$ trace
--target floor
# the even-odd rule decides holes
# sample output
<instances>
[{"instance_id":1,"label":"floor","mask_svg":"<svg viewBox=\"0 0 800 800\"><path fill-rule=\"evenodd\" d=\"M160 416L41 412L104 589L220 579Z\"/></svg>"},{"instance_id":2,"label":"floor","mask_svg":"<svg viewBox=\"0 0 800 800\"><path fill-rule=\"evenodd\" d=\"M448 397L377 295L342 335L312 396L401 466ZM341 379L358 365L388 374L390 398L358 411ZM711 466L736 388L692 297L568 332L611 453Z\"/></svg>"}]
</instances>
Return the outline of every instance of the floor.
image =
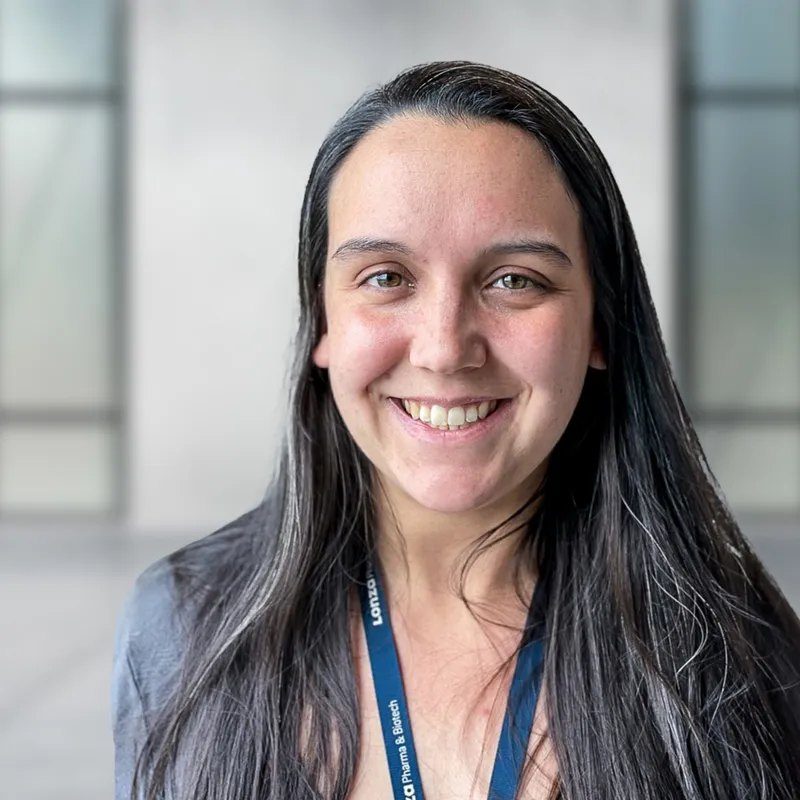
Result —
<instances>
[{"instance_id":1,"label":"floor","mask_svg":"<svg viewBox=\"0 0 800 800\"><path fill-rule=\"evenodd\" d=\"M113 750L109 720L109 677L116 615L136 575L150 562L180 545L185 539L150 539L131 545L100 538L91 543L50 539L46 546L33 534L15 537L6 535L0 538L0 634L5 645L0 655L0 772L4 796L16 800L109 800L113 795ZM759 537L751 534L757 550L796 608L800 611L800 537L772 537L770 531Z\"/></svg>"},{"instance_id":2,"label":"floor","mask_svg":"<svg viewBox=\"0 0 800 800\"><path fill-rule=\"evenodd\" d=\"M36 534L29 535L24 542L5 536L0 545L0 635L7 646L0 651L0 772L3 798L22 800L108 800L113 797L113 747L110 730L109 680L116 616L137 574L150 562L181 545L182 539L150 540L131 546L101 540L81 541L70 546L46 536L47 548L35 547Z\"/></svg>"}]
</instances>

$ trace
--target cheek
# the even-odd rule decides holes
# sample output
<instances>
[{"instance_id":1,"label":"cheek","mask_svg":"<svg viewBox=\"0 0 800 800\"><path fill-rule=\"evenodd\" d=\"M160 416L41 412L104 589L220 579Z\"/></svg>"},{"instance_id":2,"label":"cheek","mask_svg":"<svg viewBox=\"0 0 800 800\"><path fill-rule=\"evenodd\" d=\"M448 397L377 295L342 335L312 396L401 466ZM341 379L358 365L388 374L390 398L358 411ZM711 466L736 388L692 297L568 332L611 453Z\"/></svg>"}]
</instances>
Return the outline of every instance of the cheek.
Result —
<instances>
[{"instance_id":1,"label":"cheek","mask_svg":"<svg viewBox=\"0 0 800 800\"><path fill-rule=\"evenodd\" d=\"M562 395L582 386L587 369L590 344L590 324L582 322L581 316L555 307L550 313L540 313L527 325L514 326L500 345L505 354L504 359L522 379L532 384L534 390L541 390Z\"/></svg>"},{"instance_id":2,"label":"cheek","mask_svg":"<svg viewBox=\"0 0 800 800\"><path fill-rule=\"evenodd\" d=\"M405 350L405 343L402 325L395 319L361 309L349 309L332 323L329 331L330 343L330 378L336 392L352 394L364 390L375 380L388 374L394 365L398 364Z\"/></svg>"}]
</instances>

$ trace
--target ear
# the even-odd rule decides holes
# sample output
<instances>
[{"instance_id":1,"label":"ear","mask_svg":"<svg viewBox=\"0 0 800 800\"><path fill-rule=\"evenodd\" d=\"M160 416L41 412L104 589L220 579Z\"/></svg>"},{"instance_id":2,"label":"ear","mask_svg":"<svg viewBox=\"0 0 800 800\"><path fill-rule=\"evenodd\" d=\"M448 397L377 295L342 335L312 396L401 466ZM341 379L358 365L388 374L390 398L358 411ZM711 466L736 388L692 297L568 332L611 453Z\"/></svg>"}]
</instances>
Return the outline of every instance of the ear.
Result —
<instances>
[{"instance_id":1,"label":"ear","mask_svg":"<svg viewBox=\"0 0 800 800\"><path fill-rule=\"evenodd\" d=\"M329 350L328 333L326 332L322 334L322 335L318 343L314 349L312 358L315 365L322 369L327 369L329 366Z\"/></svg>"},{"instance_id":2,"label":"ear","mask_svg":"<svg viewBox=\"0 0 800 800\"><path fill-rule=\"evenodd\" d=\"M605 370L607 366L605 356L602 348L595 333L589 356L589 367L599 370Z\"/></svg>"}]
</instances>

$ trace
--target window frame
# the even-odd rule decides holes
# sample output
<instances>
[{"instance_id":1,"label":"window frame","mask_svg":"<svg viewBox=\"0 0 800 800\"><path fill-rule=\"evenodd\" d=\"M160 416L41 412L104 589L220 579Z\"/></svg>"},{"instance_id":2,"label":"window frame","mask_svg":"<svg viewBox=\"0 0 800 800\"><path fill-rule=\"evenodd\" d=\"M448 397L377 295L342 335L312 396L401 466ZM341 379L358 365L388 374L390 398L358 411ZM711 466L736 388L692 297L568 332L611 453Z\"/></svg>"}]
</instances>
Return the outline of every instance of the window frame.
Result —
<instances>
[{"instance_id":1,"label":"window frame","mask_svg":"<svg viewBox=\"0 0 800 800\"><path fill-rule=\"evenodd\" d=\"M800 407L787 409L766 409L744 406L734 409L700 405L698 401L696 345L698 336L696 323L698 311L693 285L698 266L693 259L697 227L693 214L695 199L692 189L695 172L693 127L694 111L699 108L791 108L800 112L800 74L795 87L773 85L710 87L698 86L693 80L692 65L691 4L701 0L677 0L673 16L673 34L675 61L673 81L675 115L674 130L676 174L673 215L676 232L673 275L674 317L676 336L676 373L684 399L694 424L699 428L708 425L736 429L765 427L782 428L800 433ZM765 530L775 526L795 531L800 523L800 486L797 486L797 507L794 511L742 509L738 516Z\"/></svg>"},{"instance_id":2,"label":"window frame","mask_svg":"<svg viewBox=\"0 0 800 800\"><path fill-rule=\"evenodd\" d=\"M111 396L110 403L80 409L61 407L57 404L45 407L0 406L0 428L50 426L73 428L86 425L104 426L112 437L113 449L110 502L107 507L93 511L78 511L68 508L60 509L13 511L0 507L0 523L67 523L80 522L99 523L118 522L126 515L128 507L128 461L129 455L127 350L128 342L127 227L129 168L128 149L129 97L128 9L125 0L109 0L111 27L109 33L109 82L103 87L85 86L12 85L0 83L0 109L25 107L52 108L101 107L107 110L109 118L108 176L110 201L109 228L110 253L108 266L109 318L108 334L111 338L109 373ZM2 25L2 3L0 3L0 25ZM0 162L0 182L4 178ZM0 217L0 236L3 221Z\"/></svg>"}]
</instances>

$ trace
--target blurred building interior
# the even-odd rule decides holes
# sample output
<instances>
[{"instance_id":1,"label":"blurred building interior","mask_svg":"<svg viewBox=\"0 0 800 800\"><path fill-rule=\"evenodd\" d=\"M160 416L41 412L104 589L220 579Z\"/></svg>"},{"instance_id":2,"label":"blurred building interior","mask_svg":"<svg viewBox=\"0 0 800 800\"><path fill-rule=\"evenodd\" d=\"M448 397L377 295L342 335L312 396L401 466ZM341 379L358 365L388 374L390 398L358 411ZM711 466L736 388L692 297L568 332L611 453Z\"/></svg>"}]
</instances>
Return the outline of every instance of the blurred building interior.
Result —
<instances>
[{"instance_id":1,"label":"blurred building interior","mask_svg":"<svg viewBox=\"0 0 800 800\"><path fill-rule=\"evenodd\" d=\"M554 92L581 117L608 157L631 213L678 382L717 479L746 532L795 606L800 607L800 8L798 0L447 0L438 2L214 0L0 0L0 609L0 631L16 645L0 653L0 773L9 798L98 798L111 796L111 751L107 696L114 618L135 575L148 561L190 539L204 535L258 503L269 478L283 413L286 361L296 311L295 246L302 190L316 149L330 125L361 92L416 62L455 58L483 61L524 74Z\"/></svg>"}]
</instances>

